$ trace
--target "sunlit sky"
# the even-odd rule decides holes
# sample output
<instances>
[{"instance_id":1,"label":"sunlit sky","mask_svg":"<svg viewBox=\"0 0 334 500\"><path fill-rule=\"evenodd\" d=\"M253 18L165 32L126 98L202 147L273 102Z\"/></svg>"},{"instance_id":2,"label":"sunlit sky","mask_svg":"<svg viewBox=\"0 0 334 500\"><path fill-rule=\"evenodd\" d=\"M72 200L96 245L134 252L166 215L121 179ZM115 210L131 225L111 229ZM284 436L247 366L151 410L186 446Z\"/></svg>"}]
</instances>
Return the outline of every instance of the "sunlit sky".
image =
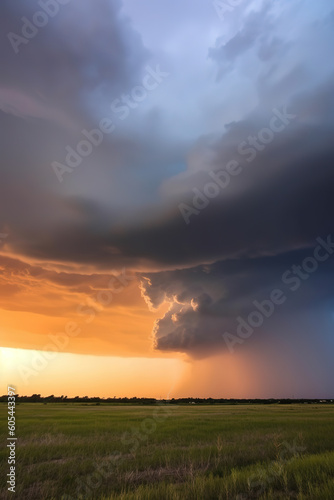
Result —
<instances>
[{"instance_id":1,"label":"sunlit sky","mask_svg":"<svg viewBox=\"0 0 334 500\"><path fill-rule=\"evenodd\" d=\"M39 13L39 3L2 0L0 7L1 42L0 111L1 130L0 237L0 296L1 392L6 393L6 384L15 384L19 394L173 397L333 397L334 255L332 244L334 203L333 146L334 113L333 8L329 1L293 0L289 1L245 0L227 10L220 1L194 0L72 0L51 16Z\"/></svg>"}]
</instances>

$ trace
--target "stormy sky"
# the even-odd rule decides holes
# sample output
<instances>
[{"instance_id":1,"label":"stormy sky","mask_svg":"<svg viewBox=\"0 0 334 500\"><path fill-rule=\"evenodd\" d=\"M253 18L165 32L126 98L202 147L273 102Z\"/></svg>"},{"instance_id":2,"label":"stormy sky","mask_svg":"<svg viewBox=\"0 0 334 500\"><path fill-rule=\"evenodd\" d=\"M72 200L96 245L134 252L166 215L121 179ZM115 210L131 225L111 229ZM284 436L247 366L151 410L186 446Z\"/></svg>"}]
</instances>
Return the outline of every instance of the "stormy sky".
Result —
<instances>
[{"instance_id":1,"label":"stormy sky","mask_svg":"<svg viewBox=\"0 0 334 500\"><path fill-rule=\"evenodd\" d=\"M278 395L295 379L297 395L331 397L333 388L334 266L334 169L334 66L332 53L334 41L334 9L327 0L244 0L239 2L195 0L64 0L17 2L2 0L0 8L1 47L0 106L1 135L0 234L0 288L5 328L2 332L4 346L31 348L43 345L43 327L36 331L37 320L24 326L24 314L32 313L48 319L48 331L60 329L57 317L74 318L78 304L99 292L107 294L110 276L130 275L132 284L121 294L115 294L107 316L85 335L90 347L72 349L76 352L139 355L181 354L208 367L214 355L240 357L262 377L270 379ZM136 339L135 326L142 316L143 328ZM99 351L95 342L105 342Z\"/></svg>"}]
</instances>

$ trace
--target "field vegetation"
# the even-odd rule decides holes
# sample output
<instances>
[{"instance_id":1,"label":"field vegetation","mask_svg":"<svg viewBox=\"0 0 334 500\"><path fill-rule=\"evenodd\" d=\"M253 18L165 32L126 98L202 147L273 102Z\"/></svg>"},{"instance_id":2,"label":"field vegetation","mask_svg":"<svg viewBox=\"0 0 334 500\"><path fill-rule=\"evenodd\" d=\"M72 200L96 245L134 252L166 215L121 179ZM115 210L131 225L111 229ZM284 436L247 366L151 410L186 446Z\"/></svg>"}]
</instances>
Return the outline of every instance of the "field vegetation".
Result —
<instances>
[{"instance_id":1,"label":"field vegetation","mask_svg":"<svg viewBox=\"0 0 334 500\"><path fill-rule=\"evenodd\" d=\"M48 500L92 499L96 500L231 499L283 499L294 498L300 500L334 499L334 405L313 405L301 404L279 405L147 405L143 406L82 403L20 403L16 408L17 445L16 452L16 494L8 492L6 484L8 450L6 446L7 432L6 420L7 406L1 402L0 431L3 445L0 451L1 464L0 475L1 499Z\"/></svg>"}]
</instances>

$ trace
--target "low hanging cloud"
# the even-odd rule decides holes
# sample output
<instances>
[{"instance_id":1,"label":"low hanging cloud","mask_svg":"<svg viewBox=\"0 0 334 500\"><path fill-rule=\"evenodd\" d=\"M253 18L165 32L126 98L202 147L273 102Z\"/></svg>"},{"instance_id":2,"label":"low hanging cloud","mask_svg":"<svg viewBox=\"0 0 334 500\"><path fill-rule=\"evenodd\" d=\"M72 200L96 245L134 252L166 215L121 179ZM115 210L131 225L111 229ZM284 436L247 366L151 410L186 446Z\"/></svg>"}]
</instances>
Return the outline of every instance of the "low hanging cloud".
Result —
<instances>
[{"instance_id":1,"label":"low hanging cloud","mask_svg":"<svg viewBox=\"0 0 334 500\"><path fill-rule=\"evenodd\" d=\"M153 330L153 339L156 350L185 352L195 357L202 357L221 351L234 351L235 347L245 343L247 347L246 339L255 334L248 346L266 334L268 335L280 325L280 340L291 340L291 316L302 318L311 310L318 311L319 323L322 327L321 337L328 336L331 329L330 325L324 326L326 316L333 306L334 287L330 276L334 269L334 236L329 236L314 242L314 247L297 250L279 255L250 259L229 260L189 269L144 275L141 282L142 295L151 308L155 309L165 302L170 304L169 310L155 324ZM302 338L306 345L317 342L319 333L314 331L313 326L302 332Z\"/></svg>"}]
</instances>

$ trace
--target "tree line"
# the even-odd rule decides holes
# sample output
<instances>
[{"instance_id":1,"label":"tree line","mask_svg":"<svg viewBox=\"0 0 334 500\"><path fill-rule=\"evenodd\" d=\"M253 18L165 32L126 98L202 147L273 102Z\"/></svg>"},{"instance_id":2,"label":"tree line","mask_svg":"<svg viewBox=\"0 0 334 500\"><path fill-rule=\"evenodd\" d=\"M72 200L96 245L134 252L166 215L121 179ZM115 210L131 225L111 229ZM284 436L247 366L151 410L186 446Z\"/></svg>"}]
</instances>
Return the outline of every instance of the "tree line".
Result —
<instances>
[{"instance_id":1,"label":"tree line","mask_svg":"<svg viewBox=\"0 0 334 500\"><path fill-rule=\"evenodd\" d=\"M111 397L105 398L82 396L69 397L63 395L59 396L51 395L44 397L39 394L33 394L30 396L24 396L16 395L16 403L72 403L95 404L134 404L143 405L166 404L174 404L178 405L191 404L205 405L222 404L310 404L327 404L334 403L334 399L297 399L293 398L279 399L237 399L215 398L195 398L191 397L185 398L159 399L154 398L122 397ZM0 402L7 402L8 395L0 396Z\"/></svg>"}]
</instances>

